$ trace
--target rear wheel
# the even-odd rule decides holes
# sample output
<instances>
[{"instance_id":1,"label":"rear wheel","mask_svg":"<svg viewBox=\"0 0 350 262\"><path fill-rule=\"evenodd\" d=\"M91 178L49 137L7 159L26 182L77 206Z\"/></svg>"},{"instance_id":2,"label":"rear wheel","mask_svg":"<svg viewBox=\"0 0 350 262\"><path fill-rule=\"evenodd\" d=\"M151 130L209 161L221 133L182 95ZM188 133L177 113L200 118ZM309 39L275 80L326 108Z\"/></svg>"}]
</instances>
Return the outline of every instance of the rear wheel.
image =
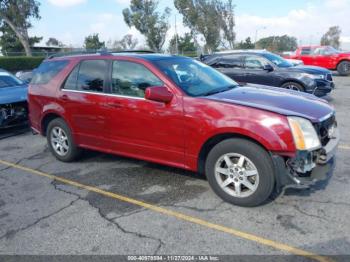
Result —
<instances>
[{"instance_id":1,"label":"rear wheel","mask_svg":"<svg viewBox=\"0 0 350 262\"><path fill-rule=\"evenodd\" d=\"M304 87L300 84L295 82L286 82L288 83L284 83L281 87L283 88L292 90L297 91L303 92L305 91Z\"/></svg>"},{"instance_id":2,"label":"rear wheel","mask_svg":"<svg viewBox=\"0 0 350 262\"><path fill-rule=\"evenodd\" d=\"M48 145L51 151L55 157L61 161L66 162L70 162L74 160L78 157L80 153L80 149L74 143L70 129L63 119L57 118L53 120L48 124L47 133L47 137Z\"/></svg>"},{"instance_id":3,"label":"rear wheel","mask_svg":"<svg viewBox=\"0 0 350 262\"><path fill-rule=\"evenodd\" d=\"M337 67L337 72L338 70L339 75L344 76L349 76L350 74L350 62L348 61L344 61L340 63L339 63Z\"/></svg>"},{"instance_id":4,"label":"rear wheel","mask_svg":"<svg viewBox=\"0 0 350 262\"><path fill-rule=\"evenodd\" d=\"M216 145L209 153L206 161L205 170L208 181L214 192L224 200L230 203L241 206L256 206L261 204L266 201L273 191L275 183L273 166L271 158L267 152L260 146L250 141L243 139L227 139Z\"/></svg>"}]
</instances>

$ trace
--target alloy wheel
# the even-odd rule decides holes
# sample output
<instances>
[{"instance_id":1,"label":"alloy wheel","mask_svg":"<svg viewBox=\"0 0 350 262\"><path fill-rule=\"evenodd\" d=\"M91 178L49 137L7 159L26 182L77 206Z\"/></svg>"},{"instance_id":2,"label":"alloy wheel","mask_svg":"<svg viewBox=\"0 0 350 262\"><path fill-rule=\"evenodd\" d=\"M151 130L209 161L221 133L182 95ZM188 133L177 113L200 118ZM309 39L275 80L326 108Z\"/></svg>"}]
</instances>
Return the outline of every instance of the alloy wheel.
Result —
<instances>
[{"instance_id":1,"label":"alloy wheel","mask_svg":"<svg viewBox=\"0 0 350 262\"><path fill-rule=\"evenodd\" d=\"M253 194L257 189L259 184L259 173L256 167L250 159L243 155L236 153L228 153L220 157L216 163L215 168L215 177L217 182L222 189L227 193L232 196L240 198L244 198L249 196Z\"/></svg>"},{"instance_id":2,"label":"alloy wheel","mask_svg":"<svg viewBox=\"0 0 350 262\"><path fill-rule=\"evenodd\" d=\"M60 127L54 127L51 132L50 137L52 147L57 154L61 156L64 156L68 153L69 149L68 137L64 130Z\"/></svg>"},{"instance_id":3,"label":"alloy wheel","mask_svg":"<svg viewBox=\"0 0 350 262\"><path fill-rule=\"evenodd\" d=\"M284 87L287 89L296 91L300 91L300 89L298 88L299 87L293 84L289 84Z\"/></svg>"}]
</instances>

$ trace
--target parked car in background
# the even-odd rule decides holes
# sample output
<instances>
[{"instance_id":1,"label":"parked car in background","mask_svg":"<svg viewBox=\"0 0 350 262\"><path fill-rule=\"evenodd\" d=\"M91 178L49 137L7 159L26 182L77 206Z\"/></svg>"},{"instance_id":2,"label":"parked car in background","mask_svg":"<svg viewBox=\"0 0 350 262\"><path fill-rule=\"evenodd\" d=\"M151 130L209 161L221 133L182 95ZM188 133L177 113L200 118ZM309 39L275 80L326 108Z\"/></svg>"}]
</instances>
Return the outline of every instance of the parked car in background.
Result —
<instances>
[{"instance_id":1,"label":"parked car in background","mask_svg":"<svg viewBox=\"0 0 350 262\"><path fill-rule=\"evenodd\" d=\"M33 70L27 70L23 71L19 71L14 75L21 80L26 83L29 83L31 80L33 76Z\"/></svg>"},{"instance_id":2,"label":"parked car in background","mask_svg":"<svg viewBox=\"0 0 350 262\"><path fill-rule=\"evenodd\" d=\"M287 58L298 59L303 61L305 65L320 66L326 68L330 70L337 70L341 76L346 76L350 75L350 52L342 52L330 46L301 46L292 54L285 56Z\"/></svg>"},{"instance_id":3,"label":"parked car in background","mask_svg":"<svg viewBox=\"0 0 350 262\"><path fill-rule=\"evenodd\" d=\"M28 118L27 95L27 84L8 72L4 70L0 70L0 129L8 128L10 127L24 125L27 123Z\"/></svg>"},{"instance_id":4,"label":"parked car in background","mask_svg":"<svg viewBox=\"0 0 350 262\"><path fill-rule=\"evenodd\" d=\"M200 57L203 62L215 68L241 84L250 83L277 87L310 93L319 96L323 96L331 92L334 87L331 71L320 67L300 66L295 66L281 57L265 50L236 50L234 51L228 51Z\"/></svg>"},{"instance_id":5,"label":"parked car in background","mask_svg":"<svg viewBox=\"0 0 350 262\"><path fill-rule=\"evenodd\" d=\"M81 147L155 162L205 174L213 190L225 201L242 206L254 206L263 203L274 190L279 190L285 186L308 187L316 181L328 178L334 164L333 159L339 138L334 109L324 100L311 95L290 90L285 92L273 87L241 86L228 77L207 65L191 58L153 54L107 54L84 55L47 59L37 69L29 88L29 103L30 121L33 131L46 136L50 150L57 159L68 162L78 158Z\"/></svg>"}]
</instances>

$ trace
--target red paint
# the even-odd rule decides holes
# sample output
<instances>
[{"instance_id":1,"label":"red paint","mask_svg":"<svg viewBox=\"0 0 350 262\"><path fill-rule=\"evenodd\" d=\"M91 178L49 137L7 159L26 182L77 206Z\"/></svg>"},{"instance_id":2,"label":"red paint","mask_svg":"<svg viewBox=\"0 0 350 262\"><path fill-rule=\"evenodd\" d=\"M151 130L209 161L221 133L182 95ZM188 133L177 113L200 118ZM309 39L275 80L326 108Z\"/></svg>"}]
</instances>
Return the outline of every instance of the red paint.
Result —
<instances>
[{"instance_id":1,"label":"red paint","mask_svg":"<svg viewBox=\"0 0 350 262\"><path fill-rule=\"evenodd\" d=\"M296 151L286 116L275 112L232 102L220 101L215 96L213 99L188 96L149 61L133 56L86 56L55 59L69 59L69 65L62 71L47 85L30 85L29 90L29 99L30 119L33 128L43 133L44 128L43 121L48 114L54 114L63 118L71 128L75 141L80 147L92 149L104 152L118 154L197 171L198 165L198 157L203 146L208 141L216 136L226 134L245 137L259 143L267 150L280 155L293 156ZM111 95L82 93L60 89L68 73L83 59L127 60L143 64L165 83L165 87L158 87L151 91L146 91L146 99L138 99ZM274 90L273 99L278 99L289 94ZM295 103L291 97L290 103ZM304 100L309 98L300 97Z\"/></svg>"},{"instance_id":2,"label":"red paint","mask_svg":"<svg viewBox=\"0 0 350 262\"><path fill-rule=\"evenodd\" d=\"M312 54L306 55L301 53L302 49L305 48L311 48L311 50L313 50L317 48L321 48L326 46L300 46L296 51L294 55L286 56L286 58L288 58L302 60L306 66L307 65L318 66L326 68L330 70L336 70L339 63L343 61L350 61L350 53L336 53L328 55L317 55L310 53Z\"/></svg>"}]
</instances>

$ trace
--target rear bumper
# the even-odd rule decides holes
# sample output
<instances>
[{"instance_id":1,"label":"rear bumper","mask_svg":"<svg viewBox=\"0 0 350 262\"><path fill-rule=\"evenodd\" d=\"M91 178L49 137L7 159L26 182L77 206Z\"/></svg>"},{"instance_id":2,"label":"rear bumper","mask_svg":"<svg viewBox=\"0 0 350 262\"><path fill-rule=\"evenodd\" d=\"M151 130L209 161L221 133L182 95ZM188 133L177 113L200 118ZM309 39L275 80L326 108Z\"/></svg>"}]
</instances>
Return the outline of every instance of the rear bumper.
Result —
<instances>
[{"instance_id":1,"label":"rear bumper","mask_svg":"<svg viewBox=\"0 0 350 262\"><path fill-rule=\"evenodd\" d=\"M297 164L292 165L281 156L273 155L273 160L274 160L277 184L278 191L284 188L309 188L319 182L329 180L333 173L336 163L336 159L335 157L340 138L339 131L337 129L332 139L322 148L316 151L308 151L298 152L296 157L292 161ZM301 172L298 169L298 165L308 165L311 169L305 172Z\"/></svg>"}]
</instances>

